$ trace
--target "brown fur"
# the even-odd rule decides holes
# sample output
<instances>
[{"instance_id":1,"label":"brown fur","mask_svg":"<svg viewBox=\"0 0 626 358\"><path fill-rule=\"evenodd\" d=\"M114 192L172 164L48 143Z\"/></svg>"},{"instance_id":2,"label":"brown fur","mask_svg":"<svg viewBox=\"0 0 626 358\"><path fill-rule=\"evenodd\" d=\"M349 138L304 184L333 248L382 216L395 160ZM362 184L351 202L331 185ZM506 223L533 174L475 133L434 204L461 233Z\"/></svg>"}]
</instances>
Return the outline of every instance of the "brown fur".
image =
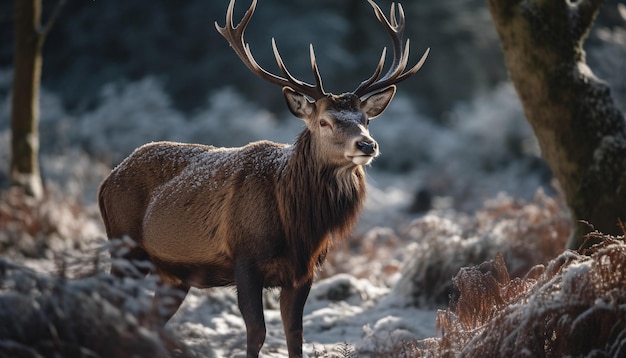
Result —
<instances>
[{"instance_id":1,"label":"brown fur","mask_svg":"<svg viewBox=\"0 0 626 358\"><path fill-rule=\"evenodd\" d=\"M229 268L228 279L220 280L224 284L234 284L233 261L235 256L253 254L257 263L264 273L264 287L293 286L313 278L314 268L328 249L331 237L344 238L354 226L365 192L364 173L358 165L348 169L322 165L318 168L310 161L316 161L310 150L310 135L307 131L302 134L293 149L270 142L252 143L232 153L239 167L218 169L198 187L194 188L195 178L184 172L194 156L210 156L213 150L222 153L214 147L165 142L149 144L138 149L103 182L99 192L100 204L108 236L112 238L130 236L156 265L216 265ZM146 233L153 235L171 234L171 241L181 248L181 252L173 254L157 250L162 244L151 246L150 236L146 244ZM215 250L201 259L196 253L187 252L186 241L207 240L207 246ZM272 155L278 159L262 167L256 162ZM162 273L172 281L182 280L164 269ZM221 183L213 191L205 188L212 183ZM162 193L158 189L177 190L173 193ZM182 261L185 256L191 260Z\"/></svg>"},{"instance_id":2,"label":"brown fur","mask_svg":"<svg viewBox=\"0 0 626 358\"><path fill-rule=\"evenodd\" d=\"M365 183L363 170L359 165L352 168L340 168L320 163L320 166L308 162L306 158L314 159L311 133L307 131L300 135L294 149L294 154L286 171L284 185L279 186L278 191L280 200L279 209L290 251L290 256L295 273L294 279L298 281L302 278L311 279L315 266L324 259L320 255L325 255L332 238L345 238L356 222L358 213L362 206L365 195Z\"/></svg>"}]
</instances>

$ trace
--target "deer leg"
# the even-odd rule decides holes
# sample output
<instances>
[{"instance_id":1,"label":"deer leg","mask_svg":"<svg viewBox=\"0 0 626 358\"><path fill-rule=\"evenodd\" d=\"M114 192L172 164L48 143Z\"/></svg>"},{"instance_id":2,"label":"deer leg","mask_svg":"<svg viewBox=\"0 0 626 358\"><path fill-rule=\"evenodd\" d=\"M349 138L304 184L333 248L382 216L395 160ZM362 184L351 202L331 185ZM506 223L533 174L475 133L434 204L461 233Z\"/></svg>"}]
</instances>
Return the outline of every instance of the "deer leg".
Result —
<instances>
[{"instance_id":1,"label":"deer leg","mask_svg":"<svg viewBox=\"0 0 626 358\"><path fill-rule=\"evenodd\" d=\"M262 298L263 282L258 270L253 263L242 260L235 264L235 279L237 290L238 305L245 323L247 336L247 358L257 358L264 342L266 334L266 329L264 319Z\"/></svg>"},{"instance_id":2,"label":"deer leg","mask_svg":"<svg viewBox=\"0 0 626 358\"><path fill-rule=\"evenodd\" d=\"M139 247L126 248L114 247L110 250L111 260L111 274L117 277L123 278L124 277L130 277L139 278L147 276L150 271L149 256L144 250Z\"/></svg>"},{"instance_id":3,"label":"deer leg","mask_svg":"<svg viewBox=\"0 0 626 358\"><path fill-rule=\"evenodd\" d=\"M184 283L180 283L172 285L162 281L158 284L153 300L152 309L152 321L158 325L164 326L177 311L183 302L190 288L190 286Z\"/></svg>"},{"instance_id":4,"label":"deer leg","mask_svg":"<svg viewBox=\"0 0 626 358\"><path fill-rule=\"evenodd\" d=\"M302 357L303 327L303 309L311 288L311 280L299 287L283 287L281 291L280 300L280 310L287 342L289 357Z\"/></svg>"}]
</instances>

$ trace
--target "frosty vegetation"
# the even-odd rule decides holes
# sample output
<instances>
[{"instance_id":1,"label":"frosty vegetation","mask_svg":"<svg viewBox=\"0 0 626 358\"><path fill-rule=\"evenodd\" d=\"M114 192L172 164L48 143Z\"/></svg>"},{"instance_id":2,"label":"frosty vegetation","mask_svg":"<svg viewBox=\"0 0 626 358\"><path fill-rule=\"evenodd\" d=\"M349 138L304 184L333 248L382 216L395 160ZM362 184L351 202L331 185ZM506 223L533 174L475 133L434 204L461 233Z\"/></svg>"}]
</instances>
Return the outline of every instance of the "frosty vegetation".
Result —
<instances>
[{"instance_id":1,"label":"frosty vegetation","mask_svg":"<svg viewBox=\"0 0 626 358\"><path fill-rule=\"evenodd\" d=\"M372 228L363 236L355 236L334 251L312 290L305 311L306 350L310 356L352 357L484 356L527 353L557 357L569 352L577 355L598 354L619 357L626 345L625 280L623 276L626 248L623 237L608 237L595 233L604 242L581 254L563 250L569 226L561 201L538 193L532 202L525 203L501 195L473 214L433 212L412 221L403 232L388 228ZM146 318L157 278L120 280L107 274L108 256L89 227L94 214L71 210L77 203L50 193L41 203L25 200L17 190L10 190L0 198L0 223L14 232L3 239L0 266L0 317L5 323L0 331L0 355L34 357L60 355L91 356L210 357L241 356L245 335L233 290L192 290L181 310L165 329L152 326ZM285 356L276 292L268 291L265 296L268 342L262 353L271 357ZM67 210L56 217L45 210L51 207ZM66 232L64 219L77 222L76 228ZM40 245L22 247L29 240ZM590 334L605 326L600 335ZM121 249L132 242L122 241ZM580 339L591 336L596 340Z\"/></svg>"},{"instance_id":2,"label":"frosty vegetation","mask_svg":"<svg viewBox=\"0 0 626 358\"><path fill-rule=\"evenodd\" d=\"M458 298L453 299L448 310L438 312L437 322L442 334L440 339L425 340L416 344L416 355L459 356L477 357L506 356L540 356L544 357L591 356L620 357L626 354L626 273L623 266L626 259L626 247L624 236L614 237L593 233L594 238L601 239L601 243L580 254L568 250L545 265L536 266L523 277L511 279L502 256L498 255L493 260L474 267L461 269L453 281L459 292Z\"/></svg>"},{"instance_id":3,"label":"frosty vegetation","mask_svg":"<svg viewBox=\"0 0 626 358\"><path fill-rule=\"evenodd\" d=\"M44 275L0 258L0 318L3 323L0 329L0 357L134 357L186 357L184 345L176 339L171 331L142 323L151 307L151 297L149 293L156 288L155 278L136 280L115 278L104 271L96 252L92 251L93 258L89 261L81 259L68 265L67 256L58 266L56 275Z\"/></svg>"},{"instance_id":4,"label":"frosty vegetation","mask_svg":"<svg viewBox=\"0 0 626 358\"><path fill-rule=\"evenodd\" d=\"M305 352L311 357L569 356L618 356L626 354L625 238L596 235L603 242L583 254L564 250L570 226L566 207L542 160L511 85L505 82L451 107L443 121L426 116L411 96L401 90L385 113L371 122L370 131L381 147L381 154L368 169L368 200L355 233L332 249L307 302L304 319ZM0 190L0 352L0 356L46 357L55 356L223 357L244 355L245 330L232 289L192 290L181 309L164 329L152 326L146 318L156 278L119 280L108 275L109 256L102 251L106 236L95 204L97 184L135 148L150 141L169 140L236 147L261 138L291 144L304 124L286 112L272 113L233 88L216 89L193 113L177 110L159 77L149 76L133 81L102 86L96 104L82 111L66 111L59 96L44 89L41 98L41 162L46 189L45 199L36 202L15 189ZM589 55L599 76L611 82L613 96L624 108L626 90L624 84L625 28L597 29L602 42ZM0 184L6 184L9 158L10 68L0 70ZM267 291L264 298L268 336L261 355L280 358L286 354L276 291Z\"/></svg>"}]
</instances>

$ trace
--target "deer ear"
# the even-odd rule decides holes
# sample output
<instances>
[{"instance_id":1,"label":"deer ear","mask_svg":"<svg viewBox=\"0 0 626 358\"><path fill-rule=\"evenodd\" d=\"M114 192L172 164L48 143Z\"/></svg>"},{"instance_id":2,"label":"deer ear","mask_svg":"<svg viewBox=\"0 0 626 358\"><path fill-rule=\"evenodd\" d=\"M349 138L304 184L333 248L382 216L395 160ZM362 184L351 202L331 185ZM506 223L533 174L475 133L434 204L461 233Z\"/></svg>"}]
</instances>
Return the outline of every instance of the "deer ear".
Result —
<instances>
[{"instance_id":1,"label":"deer ear","mask_svg":"<svg viewBox=\"0 0 626 358\"><path fill-rule=\"evenodd\" d=\"M310 101L306 96L295 91L289 87L285 86L282 90L286 100L288 107L293 114L297 117L302 119L306 119L310 118L313 113L315 109L315 103Z\"/></svg>"},{"instance_id":2,"label":"deer ear","mask_svg":"<svg viewBox=\"0 0 626 358\"><path fill-rule=\"evenodd\" d=\"M361 102L361 110L366 113L369 119L375 118L383 112L387 107L393 98L396 91L396 85L391 85L383 90L372 95L371 95Z\"/></svg>"}]
</instances>

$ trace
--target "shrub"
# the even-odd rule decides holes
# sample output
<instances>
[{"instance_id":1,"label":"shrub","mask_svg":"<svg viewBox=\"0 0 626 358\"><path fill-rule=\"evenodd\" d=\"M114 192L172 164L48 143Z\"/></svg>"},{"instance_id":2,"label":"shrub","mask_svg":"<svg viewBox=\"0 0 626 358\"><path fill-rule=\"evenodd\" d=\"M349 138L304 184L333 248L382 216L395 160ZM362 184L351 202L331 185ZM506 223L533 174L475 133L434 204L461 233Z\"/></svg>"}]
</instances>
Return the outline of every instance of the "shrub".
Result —
<instances>
[{"instance_id":1,"label":"shrub","mask_svg":"<svg viewBox=\"0 0 626 358\"><path fill-rule=\"evenodd\" d=\"M626 352L626 269L626 245L623 237L612 237L594 233L595 238L602 238L602 242L580 254L572 251L566 251L545 265L536 266L523 278L510 279L502 255L497 255L495 259L477 266L460 270L452 281L460 293L447 310L438 312L438 325L442 337L413 343L414 356L457 356L461 357L522 356L560 357L565 356L623 356Z\"/></svg>"},{"instance_id":2,"label":"shrub","mask_svg":"<svg viewBox=\"0 0 626 358\"><path fill-rule=\"evenodd\" d=\"M98 264L99 260L93 260L90 265L83 261L77 263L81 272L85 272L85 266L90 266L93 270L77 279L70 279L67 274L70 268L62 264L57 275L50 276L36 273L27 268L0 258L0 322L0 356L25 357L58 357L62 356L81 357L184 357L188 355L183 345L177 341L172 333L149 323L152 306L150 293L156 288L156 279L121 279L105 273Z\"/></svg>"},{"instance_id":3,"label":"shrub","mask_svg":"<svg viewBox=\"0 0 626 358\"><path fill-rule=\"evenodd\" d=\"M514 278L522 276L536 264L545 264L560 253L565 245L569 232L570 222L562 199L547 196L542 191L538 191L533 201L526 203L503 196L485 203L483 208L472 217L456 217L448 218L440 214L429 214L414 221L409 227L405 235L415 244L402 269L402 276L393 289L397 297L405 297L405 304L421 307L440 307L446 305L454 291L451 279L462 267L478 264L501 252L507 262Z\"/></svg>"},{"instance_id":4,"label":"shrub","mask_svg":"<svg viewBox=\"0 0 626 358\"><path fill-rule=\"evenodd\" d=\"M25 194L23 190L16 186L0 192L0 253L6 257L53 258L55 254L71 250L84 250L93 244L102 231L100 226L78 201L62 194L53 188L46 186L44 199L37 200Z\"/></svg>"}]
</instances>

